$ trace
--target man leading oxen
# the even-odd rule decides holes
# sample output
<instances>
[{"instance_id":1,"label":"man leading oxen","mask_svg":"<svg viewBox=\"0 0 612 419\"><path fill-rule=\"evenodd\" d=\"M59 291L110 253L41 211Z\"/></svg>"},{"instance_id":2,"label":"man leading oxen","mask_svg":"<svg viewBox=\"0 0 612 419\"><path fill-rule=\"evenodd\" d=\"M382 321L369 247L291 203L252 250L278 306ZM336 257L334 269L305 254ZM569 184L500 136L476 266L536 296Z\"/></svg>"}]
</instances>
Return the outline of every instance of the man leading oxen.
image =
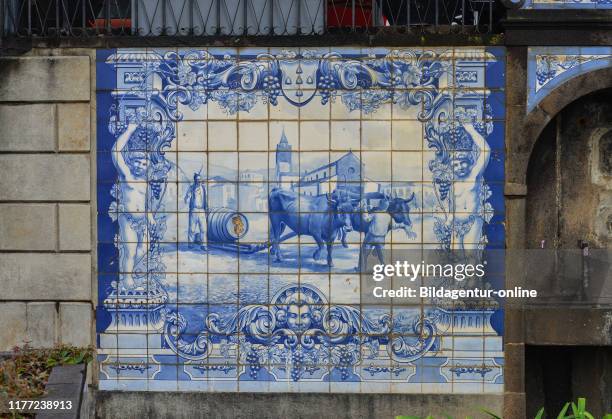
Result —
<instances>
[{"instance_id":1,"label":"man leading oxen","mask_svg":"<svg viewBox=\"0 0 612 419\"><path fill-rule=\"evenodd\" d=\"M395 224L404 230L409 239L416 239L416 234L411 230L412 224L410 217L410 205L415 199L415 194L414 193L407 199L396 197L391 197L381 194L377 194L376 199L387 201L385 212L389 214ZM363 217L363 212L367 211L367 206L362 202L361 207L355 210L351 214L351 222L352 230L364 234L368 233L370 225L373 220ZM340 231L342 246L348 247L346 230L342 229ZM372 194L372 198L376 195Z\"/></svg>"},{"instance_id":2,"label":"man leading oxen","mask_svg":"<svg viewBox=\"0 0 612 419\"><path fill-rule=\"evenodd\" d=\"M367 203L364 199L360 205L362 222L361 227L365 226L365 236L360 249L359 261L355 271L362 272L366 271L368 257L373 250L375 251L380 264L385 264L383 250L388 232L392 230L401 229L405 231L409 238L413 239L417 236L411 229L411 222L407 213L403 212L399 213L398 209L390 210L389 200L385 197L379 201L378 206L372 210L368 207ZM402 208L408 209L408 203L414 199L414 192L411 198L406 202L400 198L395 198L395 204Z\"/></svg>"},{"instance_id":3,"label":"man leading oxen","mask_svg":"<svg viewBox=\"0 0 612 419\"><path fill-rule=\"evenodd\" d=\"M269 196L269 212L272 248L272 252L275 256L275 261L282 261L282 255L279 246L285 227L289 227L296 235L307 235L312 237L318 246L312 257L319 261L324 244L327 248L327 265L333 267L332 250L332 245L340 230L351 231L351 214L354 210L350 202L341 200L338 195L305 196L289 190L273 188Z\"/></svg>"}]
</instances>

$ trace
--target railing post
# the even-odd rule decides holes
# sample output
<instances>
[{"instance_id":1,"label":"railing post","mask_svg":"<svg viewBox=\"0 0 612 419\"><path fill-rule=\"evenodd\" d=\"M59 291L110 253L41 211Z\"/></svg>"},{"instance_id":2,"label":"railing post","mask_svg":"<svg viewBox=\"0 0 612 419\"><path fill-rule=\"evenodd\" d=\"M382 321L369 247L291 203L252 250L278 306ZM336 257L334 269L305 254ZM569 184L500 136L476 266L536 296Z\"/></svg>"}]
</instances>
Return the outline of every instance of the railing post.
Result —
<instances>
[{"instance_id":1,"label":"railing post","mask_svg":"<svg viewBox=\"0 0 612 419\"><path fill-rule=\"evenodd\" d=\"M323 25L323 33L328 33L328 0L323 0Z\"/></svg>"},{"instance_id":2,"label":"railing post","mask_svg":"<svg viewBox=\"0 0 612 419\"><path fill-rule=\"evenodd\" d=\"M5 11L6 13L5 6L5 0L0 0L0 46L2 42L2 38L4 37L5 33Z\"/></svg>"},{"instance_id":3,"label":"railing post","mask_svg":"<svg viewBox=\"0 0 612 419\"><path fill-rule=\"evenodd\" d=\"M407 0L407 13L406 11L407 17L406 23L408 27L409 29L411 25L411 0Z\"/></svg>"},{"instance_id":4,"label":"railing post","mask_svg":"<svg viewBox=\"0 0 612 419\"><path fill-rule=\"evenodd\" d=\"M492 32L493 24L493 7L494 3L493 0L489 0L489 22L488 33L490 33Z\"/></svg>"},{"instance_id":5,"label":"railing post","mask_svg":"<svg viewBox=\"0 0 612 419\"><path fill-rule=\"evenodd\" d=\"M28 8L27 12L28 24L28 32L27 30L28 36L30 36L32 35L32 30L31 11L31 0L28 0ZM42 24L44 29L44 21Z\"/></svg>"},{"instance_id":6,"label":"railing post","mask_svg":"<svg viewBox=\"0 0 612 419\"><path fill-rule=\"evenodd\" d=\"M194 31L194 22L195 4L195 0L189 0L189 30L188 32L190 36L193 36L195 32Z\"/></svg>"},{"instance_id":7,"label":"railing post","mask_svg":"<svg viewBox=\"0 0 612 419\"><path fill-rule=\"evenodd\" d=\"M88 0L82 0L82 4L81 8L82 18L81 20L82 30L85 31L87 27L86 23L87 3Z\"/></svg>"},{"instance_id":8,"label":"railing post","mask_svg":"<svg viewBox=\"0 0 612 419\"><path fill-rule=\"evenodd\" d=\"M163 35L167 35L167 28L166 9L166 0L161 0L161 5L162 25L162 29L161 34Z\"/></svg>"},{"instance_id":9,"label":"railing post","mask_svg":"<svg viewBox=\"0 0 612 419\"><path fill-rule=\"evenodd\" d=\"M130 9L131 14L130 19L131 17L132 34L137 35L140 33L139 24L139 0L131 0L134 7Z\"/></svg>"},{"instance_id":10,"label":"railing post","mask_svg":"<svg viewBox=\"0 0 612 419\"><path fill-rule=\"evenodd\" d=\"M105 24L107 33L110 34L111 32L111 20L110 22L111 16L111 0L106 0L105 3Z\"/></svg>"},{"instance_id":11,"label":"railing post","mask_svg":"<svg viewBox=\"0 0 612 419\"><path fill-rule=\"evenodd\" d=\"M351 9L351 13L352 13L351 17L352 21L351 26L352 24L352 31L355 31L356 27L356 21L355 17L356 13L356 7L355 0L352 0Z\"/></svg>"},{"instance_id":12,"label":"railing post","mask_svg":"<svg viewBox=\"0 0 612 419\"><path fill-rule=\"evenodd\" d=\"M434 27L436 31L438 30L439 26L439 0L435 0L435 20Z\"/></svg>"},{"instance_id":13,"label":"railing post","mask_svg":"<svg viewBox=\"0 0 612 419\"><path fill-rule=\"evenodd\" d=\"M248 1L250 0L242 0L243 4L243 34L244 36L248 35Z\"/></svg>"},{"instance_id":14,"label":"railing post","mask_svg":"<svg viewBox=\"0 0 612 419\"><path fill-rule=\"evenodd\" d=\"M221 33L221 12L222 0L216 0L217 4L216 12L217 30L216 28L217 35L220 35Z\"/></svg>"},{"instance_id":15,"label":"railing post","mask_svg":"<svg viewBox=\"0 0 612 419\"><path fill-rule=\"evenodd\" d=\"M55 3L55 26L56 36L59 37L60 35L59 29L60 25L59 24L59 20L60 16L59 11L60 1L62 0L56 0Z\"/></svg>"},{"instance_id":16,"label":"railing post","mask_svg":"<svg viewBox=\"0 0 612 419\"><path fill-rule=\"evenodd\" d=\"M302 33L301 28L301 3L302 0L297 0L297 15L296 34L299 35Z\"/></svg>"},{"instance_id":17,"label":"railing post","mask_svg":"<svg viewBox=\"0 0 612 419\"><path fill-rule=\"evenodd\" d=\"M274 35L274 0L270 0L270 22L269 35Z\"/></svg>"}]
</instances>

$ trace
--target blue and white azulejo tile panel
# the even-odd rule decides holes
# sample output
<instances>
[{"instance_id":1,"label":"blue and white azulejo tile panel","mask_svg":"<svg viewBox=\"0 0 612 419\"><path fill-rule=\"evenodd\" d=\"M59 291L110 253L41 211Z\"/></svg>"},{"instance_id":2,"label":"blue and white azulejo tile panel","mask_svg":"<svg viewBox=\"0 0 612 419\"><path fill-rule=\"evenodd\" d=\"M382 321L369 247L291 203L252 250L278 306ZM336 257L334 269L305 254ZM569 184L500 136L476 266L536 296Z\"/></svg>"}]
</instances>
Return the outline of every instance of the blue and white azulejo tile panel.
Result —
<instances>
[{"instance_id":1,"label":"blue and white azulejo tile panel","mask_svg":"<svg viewBox=\"0 0 612 419\"><path fill-rule=\"evenodd\" d=\"M503 310L496 300L486 307L442 306L428 299L373 304L363 298L366 275L360 276L360 251L406 249L468 250L504 249L504 48L372 49L348 48L289 49L276 48L209 49L123 49L99 51L97 66L97 144L99 295L97 322L101 389L297 392L503 392ZM367 237L378 237L377 245L363 246ZM373 230L374 218L382 222L383 231Z\"/></svg>"},{"instance_id":2,"label":"blue and white azulejo tile panel","mask_svg":"<svg viewBox=\"0 0 612 419\"><path fill-rule=\"evenodd\" d=\"M529 112L554 89L573 77L598 69L612 66L612 47L530 47L528 51L528 100L527 107Z\"/></svg>"}]
</instances>

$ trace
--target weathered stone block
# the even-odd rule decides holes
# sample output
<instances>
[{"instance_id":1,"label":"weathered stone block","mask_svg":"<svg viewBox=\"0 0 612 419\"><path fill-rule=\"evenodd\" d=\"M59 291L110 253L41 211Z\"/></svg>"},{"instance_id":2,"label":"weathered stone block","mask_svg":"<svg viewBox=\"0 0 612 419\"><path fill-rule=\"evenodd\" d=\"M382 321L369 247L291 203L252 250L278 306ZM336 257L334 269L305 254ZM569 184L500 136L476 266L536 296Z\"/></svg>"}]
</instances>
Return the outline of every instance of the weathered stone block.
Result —
<instances>
[{"instance_id":1,"label":"weathered stone block","mask_svg":"<svg viewBox=\"0 0 612 419\"><path fill-rule=\"evenodd\" d=\"M91 219L90 206L86 204L59 204L59 236L60 250L91 250Z\"/></svg>"},{"instance_id":2,"label":"weathered stone block","mask_svg":"<svg viewBox=\"0 0 612 419\"><path fill-rule=\"evenodd\" d=\"M32 105L0 105L0 151L54 151L56 146L55 135L55 108L53 104L36 104Z\"/></svg>"},{"instance_id":3,"label":"weathered stone block","mask_svg":"<svg viewBox=\"0 0 612 419\"><path fill-rule=\"evenodd\" d=\"M525 343L535 345L593 345L608 346L612 345L612 310L604 308L574 307L570 308L562 307L532 307L525 310ZM563 319L563 327L550 327L550 325L559 323L559 319Z\"/></svg>"},{"instance_id":4,"label":"weathered stone block","mask_svg":"<svg viewBox=\"0 0 612 419\"><path fill-rule=\"evenodd\" d=\"M90 108L89 103L64 103L58 105L58 143L60 151L90 151Z\"/></svg>"},{"instance_id":5,"label":"weathered stone block","mask_svg":"<svg viewBox=\"0 0 612 419\"><path fill-rule=\"evenodd\" d=\"M26 332L26 304L19 302L0 302L0 352L9 351L16 345L23 346Z\"/></svg>"},{"instance_id":6,"label":"weathered stone block","mask_svg":"<svg viewBox=\"0 0 612 419\"><path fill-rule=\"evenodd\" d=\"M515 183L507 182L504 187L504 194L507 196L523 196L527 195L527 186L524 184Z\"/></svg>"},{"instance_id":7,"label":"weathered stone block","mask_svg":"<svg viewBox=\"0 0 612 419\"><path fill-rule=\"evenodd\" d=\"M64 155L58 154L36 155L23 155L0 155L0 194L3 200L38 200L59 201L90 200L90 161L88 155Z\"/></svg>"},{"instance_id":8,"label":"weathered stone block","mask_svg":"<svg viewBox=\"0 0 612 419\"><path fill-rule=\"evenodd\" d=\"M87 254L54 254L32 253L2 253L0 257L0 289L2 289L2 298L9 300L43 300L47 301L86 300L91 299L91 256Z\"/></svg>"},{"instance_id":9,"label":"weathered stone block","mask_svg":"<svg viewBox=\"0 0 612 419\"><path fill-rule=\"evenodd\" d=\"M86 56L62 57L12 57L0 58L0 101L42 102L47 101L90 101L90 58Z\"/></svg>"},{"instance_id":10,"label":"weathered stone block","mask_svg":"<svg viewBox=\"0 0 612 419\"><path fill-rule=\"evenodd\" d=\"M0 204L0 244L0 250L55 250L56 244L56 204Z\"/></svg>"},{"instance_id":11,"label":"weathered stone block","mask_svg":"<svg viewBox=\"0 0 612 419\"><path fill-rule=\"evenodd\" d=\"M517 392L523 392L525 387L525 353L525 346L521 343L504 344L505 354L504 383L504 387L506 391Z\"/></svg>"},{"instance_id":12,"label":"weathered stone block","mask_svg":"<svg viewBox=\"0 0 612 419\"><path fill-rule=\"evenodd\" d=\"M504 341L507 343L524 343L524 313L521 308L509 307L505 307L504 326Z\"/></svg>"},{"instance_id":13,"label":"weathered stone block","mask_svg":"<svg viewBox=\"0 0 612 419\"><path fill-rule=\"evenodd\" d=\"M87 346L91 344L92 316L92 306L88 303L60 303L60 338L62 343L83 347Z\"/></svg>"},{"instance_id":14,"label":"weathered stone block","mask_svg":"<svg viewBox=\"0 0 612 419\"><path fill-rule=\"evenodd\" d=\"M57 315L56 304L53 302L31 302L27 304L27 329L26 333L27 339L32 347L52 347L56 342L56 329Z\"/></svg>"},{"instance_id":15,"label":"weathered stone block","mask_svg":"<svg viewBox=\"0 0 612 419\"><path fill-rule=\"evenodd\" d=\"M503 418L523 418L527 417L526 412L526 394L523 392L504 392L503 413Z\"/></svg>"}]
</instances>

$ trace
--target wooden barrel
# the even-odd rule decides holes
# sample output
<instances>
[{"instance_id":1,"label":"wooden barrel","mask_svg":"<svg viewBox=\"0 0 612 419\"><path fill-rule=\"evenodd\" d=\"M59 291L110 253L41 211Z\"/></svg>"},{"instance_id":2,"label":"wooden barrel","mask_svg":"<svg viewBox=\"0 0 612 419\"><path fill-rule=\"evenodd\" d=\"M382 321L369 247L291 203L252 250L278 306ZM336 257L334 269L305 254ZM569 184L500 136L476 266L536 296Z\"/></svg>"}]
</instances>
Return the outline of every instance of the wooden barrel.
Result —
<instances>
[{"instance_id":1,"label":"wooden barrel","mask_svg":"<svg viewBox=\"0 0 612 419\"><path fill-rule=\"evenodd\" d=\"M208 231L207 236L209 241L216 242L225 242L223 243L233 242L245 236L248 230L248 219L243 214L229 208L219 207L221 208L212 208L208 210L207 219L207 225Z\"/></svg>"}]
</instances>

